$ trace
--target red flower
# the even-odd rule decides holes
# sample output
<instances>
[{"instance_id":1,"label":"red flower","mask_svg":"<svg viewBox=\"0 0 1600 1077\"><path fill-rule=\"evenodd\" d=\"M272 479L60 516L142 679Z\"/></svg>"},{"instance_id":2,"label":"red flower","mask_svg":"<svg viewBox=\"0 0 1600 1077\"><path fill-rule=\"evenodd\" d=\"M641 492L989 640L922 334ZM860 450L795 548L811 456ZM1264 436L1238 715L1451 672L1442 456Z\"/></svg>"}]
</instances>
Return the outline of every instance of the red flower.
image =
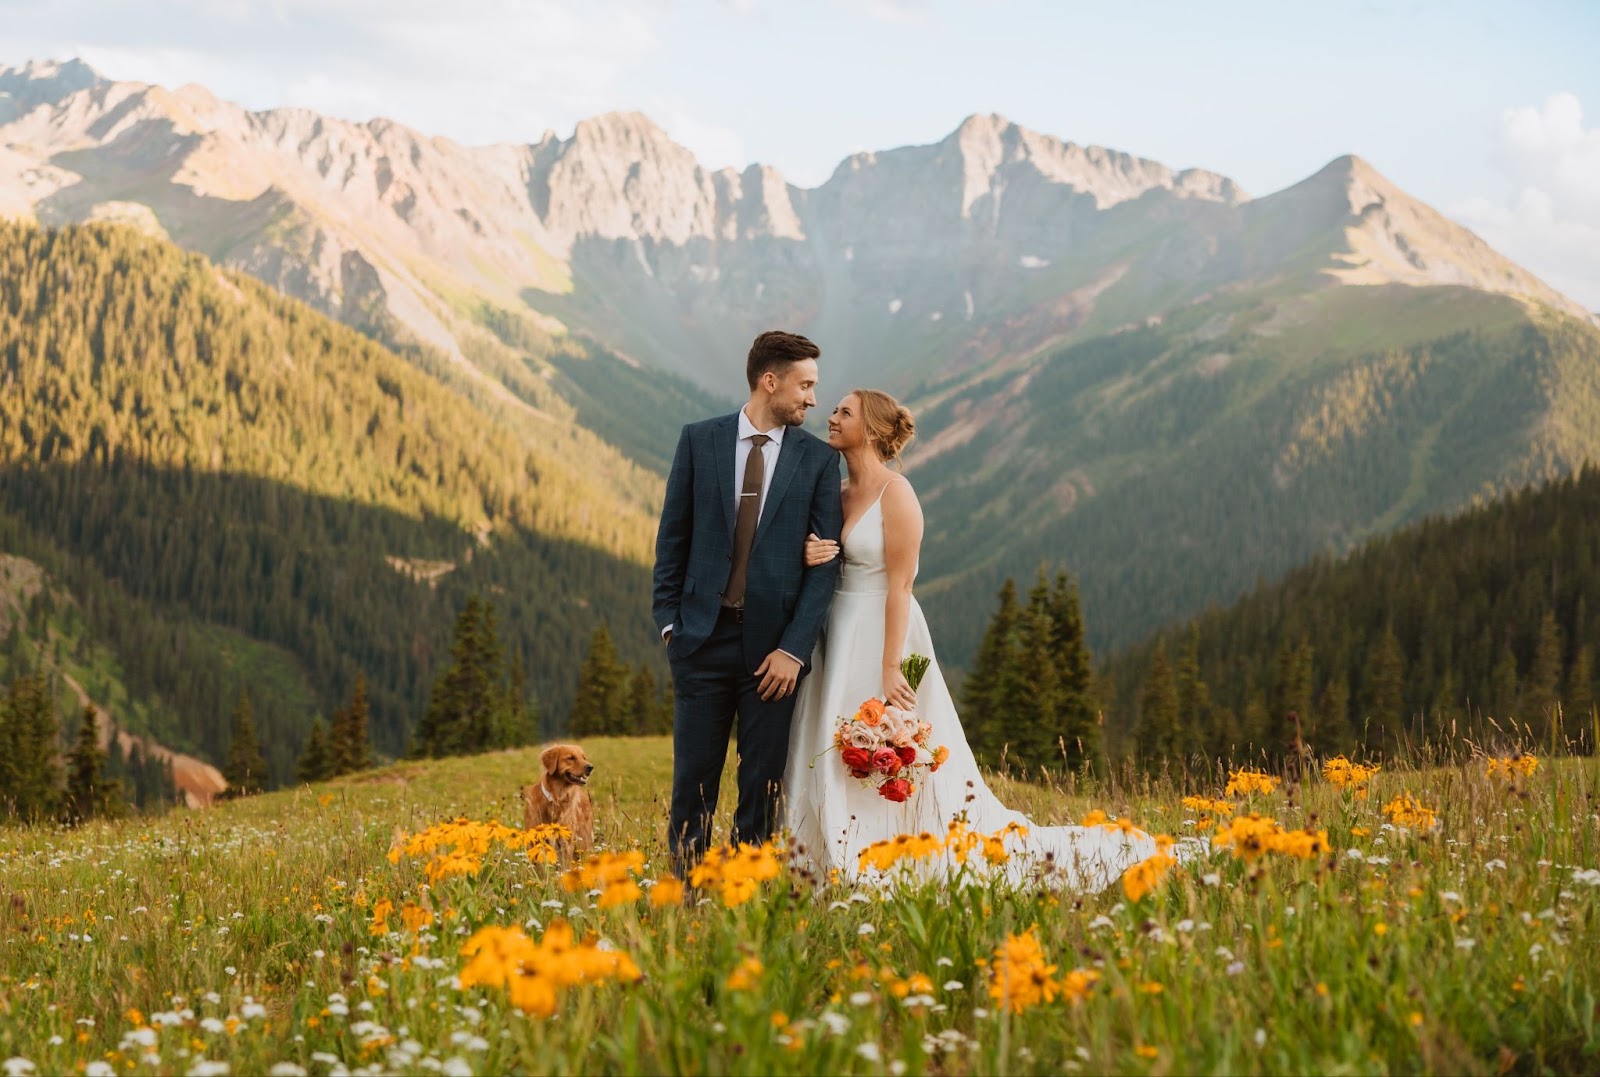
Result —
<instances>
[{"instance_id":1,"label":"red flower","mask_svg":"<svg viewBox=\"0 0 1600 1077\"><path fill-rule=\"evenodd\" d=\"M907 780L902 778L894 778L881 784L878 788L879 794L886 799L898 803L906 801L913 791L911 783Z\"/></svg>"},{"instance_id":2,"label":"red flower","mask_svg":"<svg viewBox=\"0 0 1600 1077\"><path fill-rule=\"evenodd\" d=\"M852 746L844 748L841 753L841 758L845 766L859 777L872 769L872 753L866 749Z\"/></svg>"},{"instance_id":3,"label":"red flower","mask_svg":"<svg viewBox=\"0 0 1600 1077\"><path fill-rule=\"evenodd\" d=\"M914 763L916 759L916 748L908 746L901 746L894 749L900 760L903 765L910 765Z\"/></svg>"},{"instance_id":4,"label":"red flower","mask_svg":"<svg viewBox=\"0 0 1600 1077\"><path fill-rule=\"evenodd\" d=\"M900 770L902 765L900 758L892 748L880 748L873 753L871 762L874 769L892 777Z\"/></svg>"}]
</instances>

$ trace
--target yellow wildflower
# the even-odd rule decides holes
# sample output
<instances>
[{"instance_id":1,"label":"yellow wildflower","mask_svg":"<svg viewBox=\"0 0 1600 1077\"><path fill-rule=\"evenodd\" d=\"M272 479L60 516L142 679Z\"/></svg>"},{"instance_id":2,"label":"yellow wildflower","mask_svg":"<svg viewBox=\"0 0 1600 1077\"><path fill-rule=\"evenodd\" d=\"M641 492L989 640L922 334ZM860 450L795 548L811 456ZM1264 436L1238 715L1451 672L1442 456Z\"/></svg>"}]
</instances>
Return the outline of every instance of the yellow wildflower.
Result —
<instances>
[{"instance_id":1,"label":"yellow wildflower","mask_svg":"<svg viewBox=\"0 0 1600 1077\"><path fill-rule=\"evenodd\" d=\"M1438 823L1436 810L1425 807L1409 794L1402 793L1391 800L1382 810L1385 815L1393 825L1410 829L1425 830L1433 828Z\"/></svg>"},{"instance_id":2,"label":"yellow wildflower","mask_svg":"<svg viewBox=\"0 0 1600 1077\"><path fill-rule=\"evenodd\" d=\"M1176 859L1164 853L1158 854L1140 862L1127 869L1121 877L1124 891L1129 900L1138 901L1153 890L1176 864Z\"/></svg>"},{"instance_id":3,"label":"yellow wildflower","mask_svg":"<svg viewBox=\"0 0 1600 1077\"><path fill-rule=\"evenodd\" d=\"M726 979L725 986L731 991L745 991L753 989L759 981L764 971L763 963L758 959L753 957L749 957L740 962Z\"/></svg>"},{"instance_id":4,"label":"yellow wildflower","mask_svg":"<svg viewBox=\"0 0 1600 1077\"><path fill-rule=\"evenodd\" d=\"M1530 754L1524 753L1521 757L1487 758L1486 777L1493 778L1498 776L1508 781L1514 780L1517 776L1530 777L1537 769L1539 764L1537 758Z\"/></svg>"},{"instance_id":5,"label":"yellow wildflower","mask_svg":"<svg viewBox=\"0 0 1600 1077\"><path fill-rule=\"evenodd\" d=\"M393 902L386 898L378 901L373 905L368 933L374 936L384 936L389 933L388 918L394 911Z\"/></svg>"},{"instance_id":6,"label":"yellow wildflower","mask_svg":"<svg viewBox=\"0 0 1600 1077\"><path fill-rule=\"evenodd\" d=\"M1324 780L1341 789L1350 789L1360 794L1373 776L1381 769L1379 765L1369 765L1354 763L1341 754L1324 762L1322 770Z\"/></svg>"},{"instance_id":7,"label":"yellow wildflower","mask_svg":"<svg viewBox=\"0 0 1600 1077\"><path fill-rule=\"evenodd\" d=\"M596 903L599 908L609 908L621 905L630 905L645 895L634 879L628 878L607 885Z\"/></svg>"},{"instance_id":8,"label":"yellow wildflower","mask_svg":"<svg viewBox=\"0 0 1600 1077\"><path fill-rule=\"evenodd\" d=\"M1231 815L1235 807L1230 801L1219 799L1214 800L1203 796L1185 796L1180 803L1186 809L1198 812L1222 816Z\"/></svg>"},{"instance_id":9,"label":"yellow wildflower","mask_svg":"<svg viewBox=\"0 0 1600 1077\"><path fill-rule=\"evenodd\" d=\"M408 901L400 908L400 914L405 930L414 933L424 927L431 925L435 919L433 913L427 909Z\"/></svg>"},{"instance_id":10,"label":"yellow wildflower","mask_svg":"<svg viewBox=\"0 0 1600 1077\"><path fill-rule=\"evenodd\" d=\"M1240 769L1230 771L1229 780L1224 790L1224 796L1229 797L1254 794L1252 793L1269 794L1281 783L1281 779L1258 770Z\"/></svg>"},{"instance_id":11,"label":"yellow wildflower","mask_svg":"<svg viewBox=\"0 0 1600 1077\"><path fill-rule=\"evenodd\" d=\"M658 880L650 892L650 903L653 908L660 908L678 905L682 903L685 890L684 884L678 879L671 877Z\"/></svg>"}]
</instances>

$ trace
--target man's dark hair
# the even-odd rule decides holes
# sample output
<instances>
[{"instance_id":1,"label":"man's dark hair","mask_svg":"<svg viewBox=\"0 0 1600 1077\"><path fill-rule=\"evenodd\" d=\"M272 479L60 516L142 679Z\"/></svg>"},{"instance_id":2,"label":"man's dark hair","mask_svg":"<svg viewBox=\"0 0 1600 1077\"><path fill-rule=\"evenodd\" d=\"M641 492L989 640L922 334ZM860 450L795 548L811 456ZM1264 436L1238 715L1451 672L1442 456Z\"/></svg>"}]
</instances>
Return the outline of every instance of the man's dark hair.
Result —
<instances>
[{"instance_id":1,"label":"man's dark hair","mask_svg":"<svg viewBox=\"0 0 1600 1077\"><path fill-rule=\"evenodd\" d=\"M800 360L820 358L820 348L806 337L789 332L773 330L761 333L754 341L747 358L747 378L750 389L754 391L760 378L769 371L776 373L781 380L790 365Z\"/></svg>"}]
</instances>

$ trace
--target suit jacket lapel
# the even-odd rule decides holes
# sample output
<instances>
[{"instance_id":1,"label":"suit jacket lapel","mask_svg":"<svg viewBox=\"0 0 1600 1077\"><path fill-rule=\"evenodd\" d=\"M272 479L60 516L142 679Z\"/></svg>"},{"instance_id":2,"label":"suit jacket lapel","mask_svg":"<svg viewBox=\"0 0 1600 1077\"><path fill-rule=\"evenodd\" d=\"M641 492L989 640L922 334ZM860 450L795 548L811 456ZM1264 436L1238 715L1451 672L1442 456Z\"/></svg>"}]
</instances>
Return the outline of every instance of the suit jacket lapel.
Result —
<instances>
[{"instance_id":1,"label":"suit jacket lapel","mask_svg":"<svg viewBox=\"0 0 1600 1077\"><path fill-rule=\"evenodd\" d=\"M756 534L752 546L758 544L777 512L777 506L792 478L804 453L803 435L798 428L792 428L784 437L774 475L766 496Z\"/></svg>"},{"instance_id":2,"label":"suit jacket lapel","mask_svg":"<svg viewBox=\"0 0 1600 1077\"><path fill-rule=\"evenodd\" d=\"M713 453L715 458L718 491L725 517L728 542L731 551L735 527L734 488L735 449L737 438L738 414L726 418L713 429Z\"/></svg>"}]
</instances>

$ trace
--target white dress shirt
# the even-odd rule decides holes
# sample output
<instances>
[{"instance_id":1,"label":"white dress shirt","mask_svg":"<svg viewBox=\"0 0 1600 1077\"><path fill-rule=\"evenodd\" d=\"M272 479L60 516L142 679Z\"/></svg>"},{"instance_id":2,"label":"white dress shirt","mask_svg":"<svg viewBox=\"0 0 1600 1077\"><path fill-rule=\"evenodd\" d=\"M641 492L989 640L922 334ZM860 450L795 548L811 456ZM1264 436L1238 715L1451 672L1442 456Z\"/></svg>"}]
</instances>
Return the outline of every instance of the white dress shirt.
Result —
<instances>
[{"instance_id":1,"label":"white dress shirt","mask_svg":"<svg viewBox=\"0 0 1600 1077\"><path fill-rule=\"evenodd\" d=\"M781 423L769 431L758 431L742 407L739 413L738 432L735 450L734 485L734 500L731 508L732 518L737 519L740 495L749 454L753 446L751 438L759 433L764 433L770 439L762 448L764 470L757 516L759 522L778 461L785 429Z\"/></svg>"},{"instance_id":2,"label":"white dress shirt","mask_svg":"<svg viewBox=\"0 0 1600 1077\"><path fill-rule=\"evenodd\" d=\"M744 407L739 410L737 441L735 445L734 478L734 499L730 509L733 520L737 518L744 473L753 445L751 438L758 433L765 433L770 440L761 447L764 469L757 515L758 522L764 509L765 502L776 468L786 427L781 423L768 431L759 431L750 419ZM663 639L674 631L675 623L661 630ZM804 662L795 656L788 655L798 662Z\"/></svg>"}]
</instances>

